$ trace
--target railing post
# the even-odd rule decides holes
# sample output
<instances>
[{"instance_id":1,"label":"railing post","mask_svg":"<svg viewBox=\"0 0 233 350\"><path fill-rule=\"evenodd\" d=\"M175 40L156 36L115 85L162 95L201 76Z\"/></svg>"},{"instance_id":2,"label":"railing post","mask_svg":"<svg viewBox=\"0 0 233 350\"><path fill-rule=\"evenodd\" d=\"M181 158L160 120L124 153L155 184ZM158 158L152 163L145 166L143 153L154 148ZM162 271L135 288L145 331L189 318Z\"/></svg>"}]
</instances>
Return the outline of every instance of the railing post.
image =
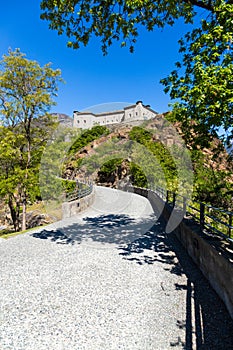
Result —
<instances>
[{"instance_id":1,"label":"railing post","mask_svg":"<svg viewBox=\"0 0 233 350\"><path fill-rule=\"evenodd\" d=\"M167 190L166 193L166 201L168 204L169 200L169 190Z\"/></svg>"},{"instance_id":2,"label":"railing post","mask_svg":"<svg viewBox=\"0 0 233 350\"><path fill-rule=\"evenodd\" d=\"M187 198L185 197L183 197L183 212L184 218L186 216L187 202Z\"/></svg>"},{"instance_id":3,"label":"railing post","mask_svg":"<svg viewBox=\"0 0 233 350\"><path fill-rule=\"evenodd\" d=\"M228 235L230 239L231 237L231 233L232 219L232 214L229 214L229 220Z\"/></svg>"},{"instance_id":4,"label":"railing post","mask_svg":"<svg viewBox=\"0 0 233 350\"><path fill-rule=\"evenodd\" d=\"M173 191L173 200L172 204L173 208L175 207L176 195Z\"/></svg>"},{"instance_id":5,"label":"railing post","mask_svg":"<svg viewBox=\"0 0 233 350\"><path fill-rule=\"evenodd\" d=\"M200 203L200 224L202 229L204 229L205 223L205 205L204 203Z\"/></svg>"}]
</instances>

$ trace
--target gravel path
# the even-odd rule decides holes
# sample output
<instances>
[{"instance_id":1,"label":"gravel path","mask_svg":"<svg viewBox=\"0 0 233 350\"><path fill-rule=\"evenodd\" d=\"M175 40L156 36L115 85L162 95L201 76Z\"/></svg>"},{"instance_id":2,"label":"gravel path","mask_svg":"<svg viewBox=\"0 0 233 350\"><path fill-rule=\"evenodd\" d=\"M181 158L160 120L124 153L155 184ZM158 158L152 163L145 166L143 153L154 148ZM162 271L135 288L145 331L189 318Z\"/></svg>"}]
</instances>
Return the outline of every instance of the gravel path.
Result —
<instances>
[{"instance_id":1,"label":"gravel path","mask_svg":"<svg viewBox=\"0 0 233 350\"><path fill-rule=\"evenodd\" d=\"M160 222L151 227L155 220L151 206L147 200L136 195L103 188L96 188L96 200L92 207L78 217L62 221L42 229L0 242L0 350L119 350L205 349L233 349L233 323L221 302L171 233L167 237Z\"/></svg>"}]
</instances>

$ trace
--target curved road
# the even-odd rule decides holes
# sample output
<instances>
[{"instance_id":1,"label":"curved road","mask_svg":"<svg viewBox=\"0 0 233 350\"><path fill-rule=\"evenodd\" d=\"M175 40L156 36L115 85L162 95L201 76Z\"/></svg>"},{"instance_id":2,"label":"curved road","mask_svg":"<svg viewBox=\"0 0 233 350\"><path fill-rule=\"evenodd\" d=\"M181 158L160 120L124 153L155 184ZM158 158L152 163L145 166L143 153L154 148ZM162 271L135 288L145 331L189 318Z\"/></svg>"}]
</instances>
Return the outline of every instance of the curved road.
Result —
<instances>
[{"instance_id":1,"label":"curved road","mask_svg":"<svg viewBox=\"0 0 233 350\"><path fill-rule=\"evenodd\" d=\"M75 217L61 221L47 227L0 242L0 350L7 350L124 350L213 349L230 349L233 345L233 324L223 305L206 281L172 235L165 235L162 224L157 222L150 204L146 199L133 194L99 187L95 187L96 197L94 204L86 211Z\"/></svg>"}]
</instances>

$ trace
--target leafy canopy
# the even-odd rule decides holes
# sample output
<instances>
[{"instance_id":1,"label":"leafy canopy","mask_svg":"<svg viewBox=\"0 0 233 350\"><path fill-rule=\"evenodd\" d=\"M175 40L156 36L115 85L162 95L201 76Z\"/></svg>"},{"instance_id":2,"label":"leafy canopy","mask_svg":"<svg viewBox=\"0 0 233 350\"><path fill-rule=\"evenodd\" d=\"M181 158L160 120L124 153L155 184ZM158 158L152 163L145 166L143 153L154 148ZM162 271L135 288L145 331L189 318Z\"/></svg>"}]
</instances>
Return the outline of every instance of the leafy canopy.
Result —
<instances>
[{"instance_id":1,"label":"leafy canopy","mask_svg":"<svg viewBox=\"0 0 233 350\"><path fill-rule=\"evenodd\" d=\"M60 70L52 70L50 62L42 67L36 61L28 60L25 54L21 53L19 49L14 50L16 51L9 50L8 55L3 55L3 58L0 64L0 117L3 124L13 127L20 124L24 125L24 127L29 126L31 120L40 116L44 116L49 110L52 105L55 105L53 98L57 96L58 87L57 86L57 82L62 79Z\"/></svg>"},{"instance_id":2,"label":"leafy canopy","mask_svg":"<svg viewBox=\"0 0 233 350\"><path fill-rule=\"evenodd\" d=\"M191 22L194 15L193 5L208 9L212 9L212 1L200 0L181 1L177 6L177 1L173 0L164 1L138 0L96 0L92 1L86 0L42 0L41 5L42 14L41 18L49 21L50 28L56 30L60 35L65 33L69 40L67 45L75 49L79 48L80 44L87 45L93 35L101 39L103 53L107 54L107 48L115 41L120 41L122 47L128 44L132 53L138 35L140 26L145 27L148 31L152 31L154 27L163 27L167 24L172 26L176 19L183 17L186 23Z\"/></svg>"},{"instance_id":3,"label":"leafy canopy","mask_svg":"<svg viewBox=\"0 0 233 350\"><path fill-rule=\"evenodd\" d=\"M183 130L187 137L195 139L199 135L203 140L203 134L211 134L216 135L217 131L222 130L226 138L231 139L233 136L232 130L233 122L233 46L232 42L233 36L233 4L228 4L221 2L213 8L215 9L209 20L201 20L201 26L186 34L184 38L179 41L180 45L180 52L183 54L182 61L176 63L177 69L173 71L167 78L161 80L165 87L165 92L170 94L171 99L176 100L173 111L173 116L178 120L182 122ZM190 121L194 132L192 135L190 132Z\"/></svg>"}]
</instances>

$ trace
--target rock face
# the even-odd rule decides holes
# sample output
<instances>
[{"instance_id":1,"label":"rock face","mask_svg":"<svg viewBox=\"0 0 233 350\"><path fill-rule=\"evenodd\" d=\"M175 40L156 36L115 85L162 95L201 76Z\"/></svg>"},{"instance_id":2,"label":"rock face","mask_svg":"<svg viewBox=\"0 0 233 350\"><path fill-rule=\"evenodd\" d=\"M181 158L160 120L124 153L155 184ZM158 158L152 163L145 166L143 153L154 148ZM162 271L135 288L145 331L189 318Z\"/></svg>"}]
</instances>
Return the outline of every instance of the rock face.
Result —
<instances>
[{"instance_id":1,"label":"rock face","mask_svg":"<svg viewBox=\"0 0 233 350\"><path fill-rule=\"evenodd\" d=\"M52 218L48 215L46 214L42 214L36 211L31 211L26 214L26 227L27 229L39 226L42 226L53 222Z\"/></svg>"},{"instance_id":2,"label":"rock face","mask_svg":"<svg viewBox=\"0 0 233 350\"><path fill-rule=\"evenodd\" d=\"M121 164L116 166L116 167L112 172L108 173L104 172L100 170L97 175L96 182L99 186L100 185L108 187L117 188L117 189L125 187L125 186L130 184L130 164L129 160L123 160Z\"/></svg>"}]
</instances>

